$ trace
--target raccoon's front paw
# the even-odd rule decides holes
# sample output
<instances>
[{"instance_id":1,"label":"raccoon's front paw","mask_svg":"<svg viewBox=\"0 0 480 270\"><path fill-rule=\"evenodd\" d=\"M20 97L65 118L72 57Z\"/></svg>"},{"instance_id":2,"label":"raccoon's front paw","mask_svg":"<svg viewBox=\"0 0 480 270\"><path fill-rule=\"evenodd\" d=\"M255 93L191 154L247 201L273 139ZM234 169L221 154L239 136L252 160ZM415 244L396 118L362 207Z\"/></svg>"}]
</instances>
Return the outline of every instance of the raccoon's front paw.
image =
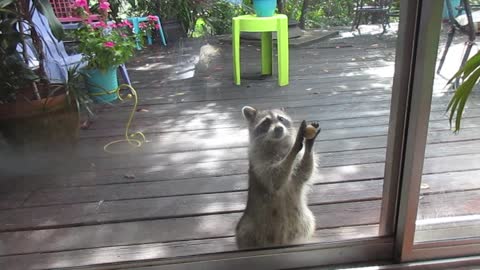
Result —
<instances>
[{"instance_id":1,"label":"raccoon's front paw","mask_svg":"<svg viewBox=\"0 0 480 270\"><path fill-rule=\"evenodd\" d=\"M297 136L292 150L296 153L294 154L296 154L301 151L303 147L303 143L305 134L305 130L307 126L305 119L301 124L297 133Z\"/></svg>"},{"instance_id":2,"label":"raccoon's front paw","mask_svg":"<svg viewBox=\"0 0 480 270\"><path fill-rule=\"evenodd\" d=\"M313 122L309 124L314 127L316 129L316 133L310 138L305 140L306 149L305 149L307 153L311 152L314 143L316 138L319 134L321 132L321 128L319 128L319 123L317 122Z\"/></svg>"}]
</instances>

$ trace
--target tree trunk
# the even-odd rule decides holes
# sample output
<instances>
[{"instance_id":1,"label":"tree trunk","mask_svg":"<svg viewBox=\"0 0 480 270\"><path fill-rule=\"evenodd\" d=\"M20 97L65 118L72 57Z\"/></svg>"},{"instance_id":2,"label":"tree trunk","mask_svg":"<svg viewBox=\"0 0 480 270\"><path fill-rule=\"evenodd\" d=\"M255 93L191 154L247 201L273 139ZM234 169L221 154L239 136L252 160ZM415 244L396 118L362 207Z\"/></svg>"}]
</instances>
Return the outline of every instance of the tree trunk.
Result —
<instances>
[{"instance_id":1,"label":"tree trunk","mask_svg":"<svg viewBox=\"0 0 480 270\"><path fill-rule=\"evenodd\" d=\"M303 3L300 17L299 26L300 28L304 30L305 28L306 15L308 10L309 2L311 1L307 0L303 0Z\"/></svg>"},{"instance_id":2,"label":"tree trunk","mask_svg":"<svg viewBox=\"0 0 480 270\"><path fill-rule=\"evenodd\" d=\"M277 0L277 7L280 14L284 14L285 13L283 0Z\"/></svg>"}]
</instances>

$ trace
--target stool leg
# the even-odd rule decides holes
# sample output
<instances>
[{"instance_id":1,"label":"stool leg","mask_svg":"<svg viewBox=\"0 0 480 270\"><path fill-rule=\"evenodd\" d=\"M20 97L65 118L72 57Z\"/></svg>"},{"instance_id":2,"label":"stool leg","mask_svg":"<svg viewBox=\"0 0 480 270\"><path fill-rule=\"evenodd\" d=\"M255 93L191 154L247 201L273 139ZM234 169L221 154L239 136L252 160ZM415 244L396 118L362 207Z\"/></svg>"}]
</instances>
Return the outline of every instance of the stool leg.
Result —
<instances>
[{"instance_id":1,"label":"stool leg","mask_svg":"<svg viewBox=\"0 0 480 270\"><path fill-rule=\"evenodd\" d=\"M140 36L139 38L140 33L139 22L138 18L133 18L132 22L133 24L133 29L136 36L136 46L137 50L141 50L140 41Z\"/></svg>"},{"instance_id":2,"label":"stool leg","mask_svg":"<svg viewBox=\"0 0 480 270\"><path fill-rule=\"evenodd\" d=\"M150 32L147 32L147 41L148 45L152 45L153 43L153 41L152 36Z\"/></svg>"},{"instance_id":3,"label":"stool leg","mask_svg":"<svg viewBox=\"0 0 480 270\"><path fill-rule=\"evenodd\" d=\"M164 46L167 46L166 40L163 29L160 19L157 15L156 17L159 27L159 32L161 39L162 42Z\"/></svg>"},{"instance_id":4,"label":"stool leg","mask_svg":"<svg viewBox=\"0 0 480 270\"><path fill-rule=\"evenodd\" d=\"M262 75L272 75L272 63L273 53L272 46L273 48L272 32L262 32L261 37L261 43L262 65Z\"/></svg>"},{"instance_id":5,"label":"stool leg","mask_svg":"<svg viewBox=\"0 0 480 270\"><path fill-rule=\"evenodd\" d=\"M240 85L241 78L240 77L240 22L241 21L233 19L232 32L232 37L233 59L233 66L234 78L234 82L236 85Z\"/></svg>"},{"instance_id":6,"label":"stool leg","mask_svg":"<svg viewBox=\"0 0 480 270\"><path fill-rule=\"evenodd\" d=\"M289 84L289 53L288 20L286 19L280 19L280 25L279 29L277 33L278 58L278 74L279 78L278 78L280 86L284 86Z\"/></svg>"}]
</instances>

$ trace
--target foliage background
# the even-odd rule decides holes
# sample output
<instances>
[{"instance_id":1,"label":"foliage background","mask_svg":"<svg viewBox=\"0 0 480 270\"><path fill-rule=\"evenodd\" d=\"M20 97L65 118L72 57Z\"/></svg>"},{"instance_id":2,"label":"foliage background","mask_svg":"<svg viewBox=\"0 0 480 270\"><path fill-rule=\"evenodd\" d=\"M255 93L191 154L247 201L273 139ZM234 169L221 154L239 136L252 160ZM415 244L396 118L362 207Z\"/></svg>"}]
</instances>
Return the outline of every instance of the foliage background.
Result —
<instances>
[{"instance_id":1,"label":"foliage background","mask_svg":"<svg viewBox=\"0 0 480 270\"><path fill-rule=\"evenodd\" d=\"M167 21L176 20L180 22L188 36L199 36L207 34L222 34L231 32L231 18L243 14L253 13L252 0L139 0L110 0L112 12L111 16L118 21L128 16L145 16L150 14L159 15L163 22ZM305 28L311 28L350 25L353 17L356 0L308 0L308 7L305 14ZM302 14L302 7L305 0L286 0L285 13L292 19L300 21ZM394 0L392 5L398 7L400 0ZM94 5L97 1L91 1Z\"/></svg>"}]
</instances>

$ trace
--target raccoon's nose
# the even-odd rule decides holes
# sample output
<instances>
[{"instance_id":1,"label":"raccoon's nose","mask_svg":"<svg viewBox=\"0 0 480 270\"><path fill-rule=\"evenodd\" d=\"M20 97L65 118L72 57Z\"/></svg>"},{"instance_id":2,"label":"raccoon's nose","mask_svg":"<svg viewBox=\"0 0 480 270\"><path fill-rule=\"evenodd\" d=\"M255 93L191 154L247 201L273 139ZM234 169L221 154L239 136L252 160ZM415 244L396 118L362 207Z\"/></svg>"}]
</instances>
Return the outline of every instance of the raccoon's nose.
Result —
<instances>
[{"instance_id":1,"label":"raccoon's nose","mask_svg":"<svg viewBox=\"0 0 480 270\"><path fill-rule=\"evenodd\" d=\"M280 137L283 135L283 131L284 133L283 127L279 126L276 126L274 129L274 133L275 137L279 138Z\"/></svg>"}]
</instances>

